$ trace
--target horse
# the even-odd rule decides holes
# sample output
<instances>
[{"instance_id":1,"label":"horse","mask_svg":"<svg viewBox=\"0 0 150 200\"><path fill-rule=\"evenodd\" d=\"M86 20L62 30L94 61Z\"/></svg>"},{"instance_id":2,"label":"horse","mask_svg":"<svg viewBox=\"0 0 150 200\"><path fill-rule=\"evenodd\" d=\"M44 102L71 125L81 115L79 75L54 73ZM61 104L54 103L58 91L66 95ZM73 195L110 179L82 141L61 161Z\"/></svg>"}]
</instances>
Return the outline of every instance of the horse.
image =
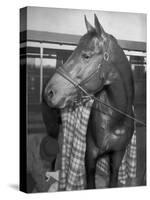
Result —
<instances>
[{"instance_id":1,"label":"horse","mask_svg":"<svg viewBox=\"0 0 150 200\"><path fill-rule=\"evenodd\" d=\"M130 141L134 131L134 120L128 116L134 117L133 105L134 103L134 86L131 68L129 63L122 49L119 45L116 38L110 34L106 32L100 23L95 13L94 17L95 27L90 24L85 15L85 24L88 31L81 38L76 48L66 62L61 66L56 69L56 71L52 77L48 82L44 90L44 96L47 103L51 108L63 109L67 106L86 98L92 96L96 99L92 106L88 124L86 139L86 148L85 161L87 185L87 189L92 189L96 188L95 183L96 163L98 159L106 155L109 157L110 163L110 174L109 187L118 187L118 173L126 148ZM122 112L118 112L119 109Z\"/></svg>"}]
</instances>

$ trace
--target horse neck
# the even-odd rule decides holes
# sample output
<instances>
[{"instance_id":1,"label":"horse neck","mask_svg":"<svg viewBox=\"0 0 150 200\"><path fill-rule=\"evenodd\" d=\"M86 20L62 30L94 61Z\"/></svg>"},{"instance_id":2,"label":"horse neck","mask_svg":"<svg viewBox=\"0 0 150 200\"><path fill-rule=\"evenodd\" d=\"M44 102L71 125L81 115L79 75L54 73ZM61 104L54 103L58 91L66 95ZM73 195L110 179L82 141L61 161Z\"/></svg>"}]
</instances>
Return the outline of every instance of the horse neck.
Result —
<instances>
[{"instance_id":1,"label":"horse neck","mask_svg":"<svg viewBox=\"0 0 150 200\"><path fill-rule=\"evenodd\" d=\"M108 86L107 87L106 92L110 105L115 107L120 110L124 112L128 112L129 103L128 98L126 91L125 86L122 80L118 80L120 81L115 81ZM116 115L120 115L119 113L115 112Z\"/></svg>"},{"instance_id":2,"label":"horse neck","mask_svg":"<svg viewBox=\"0 0 150 200\"><path fill-rule=\"evenodd\" d=\"M131 114L131 104L129 103L125 88L124 89L124 85L122 81L117 81L119 82L115 82L105 88L107 89L103 90L105 91L105 100L107 103L109 105L120 110L121 111L125 113ZM109 109L105 112L111 113L110 116L111 114L110 126L113 127L120 124L120 125L124 122L125 116L118 112L112 109L108 108Z\"/></svg>"},{"instance_id":3,"label":"horse neck","mask_svg":"<svg viewBox=\"0 0 150 200\"><path fill-rule=\"evenodd\" d=\"M128 63L127 59L122 50L119 46L115 43L116 44L111 46L113 50L112 52L109 52L111 56L110 57L109 65L112 65L111 68L109 67L108 73L110 73L112 68L114 69L116 74L118 78L113 78L109 84L104 86L102 91L96 94L96 96L102 100L105 103L116 108L125 113L128 114L132 115L132 111L133 99L134 91L132 74L129 63ZM122 114L106 106L102 105L98 103L95 103L97 108L99 108L100 112L101 113L105 113L109 115L107 116L111 115L110 120L110 125L112 129L117 123L117 126L122 124L123 123L125 119L125 115Z\"/></svg>"},{"instance_id":4,"label":"horse neck","mask_svg":"<svg viewBox=\"0 0 150 200\"><path fill-rule=\"evenodd\" d=\"M112 42L111 44L112 50L112 56L110 60L110 64L111 63L116 74L118 74L118 77L120 77L116 80L114 79L111 84L107 87L109 100L115 106L122 111L128 113L130 108L132 105L133 104L134 86L131 68L129 63L122 49L116 42Z\"/></svg>"}]
</instances>

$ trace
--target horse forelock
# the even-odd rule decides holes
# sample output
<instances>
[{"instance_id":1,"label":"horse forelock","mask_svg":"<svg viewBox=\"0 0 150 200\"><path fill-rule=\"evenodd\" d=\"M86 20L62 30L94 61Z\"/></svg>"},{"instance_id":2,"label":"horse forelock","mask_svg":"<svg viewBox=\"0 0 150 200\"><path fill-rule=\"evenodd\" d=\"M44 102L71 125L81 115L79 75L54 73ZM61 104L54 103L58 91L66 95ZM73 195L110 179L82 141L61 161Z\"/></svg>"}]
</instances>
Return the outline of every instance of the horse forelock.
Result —
<instances>
[{"instance_id":1,"label":"horse forelock","mask_svg":"<svg viewBox=\"0 0 150 200\"><path fill-rule=\"evenodd\" d=\"M97 30L93 30L93 31L88 32L84 35L81 38L79 42L78 47L83 49L86 50L92 50L98 52L98 51L100 52L102 50L104 45L103 38L100 37L96 31Z\"/></svg>"},{"instance_id":2,"label":"horse forelock","mask_svg":"<svg viewBox=\"0 0 150 200\"><path fill-rule=\"evenodd\" d=\"M87 47L88 45L89 44L90 44L94 37L95 38L97 36L95 31L90 31L92 32L89 32L82 36L79 42L79 46L80 45L83 47Z\"/></svg>"}]
</instances>

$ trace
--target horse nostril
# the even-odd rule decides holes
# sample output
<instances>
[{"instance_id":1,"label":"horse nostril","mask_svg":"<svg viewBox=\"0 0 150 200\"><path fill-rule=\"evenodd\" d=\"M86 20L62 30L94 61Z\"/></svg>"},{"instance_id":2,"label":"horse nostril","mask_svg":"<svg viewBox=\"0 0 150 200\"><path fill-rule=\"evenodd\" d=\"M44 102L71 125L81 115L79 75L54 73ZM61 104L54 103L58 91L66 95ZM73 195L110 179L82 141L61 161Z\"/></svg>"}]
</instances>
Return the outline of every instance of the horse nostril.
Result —
<instances>
[{"instance_id":1,"label":"horse nostril","mask_svg":"<svg viewBox=\"0 0 150 200\"><path fill-rule=\"evenodd\" d=\"M54 93L52 89L48 91L48 98L51 99L52 99L52 98L54 95Z\"/></svg>"}]
</instances>

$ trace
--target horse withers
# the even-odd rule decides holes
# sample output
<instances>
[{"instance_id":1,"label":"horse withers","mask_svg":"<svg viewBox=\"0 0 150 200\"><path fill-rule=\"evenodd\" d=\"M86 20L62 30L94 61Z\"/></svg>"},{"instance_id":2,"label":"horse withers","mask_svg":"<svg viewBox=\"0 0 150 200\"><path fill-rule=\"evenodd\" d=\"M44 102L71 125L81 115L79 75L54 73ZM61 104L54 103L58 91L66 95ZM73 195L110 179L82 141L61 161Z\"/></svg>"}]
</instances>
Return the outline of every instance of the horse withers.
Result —
<instances>
[{"instance_id":1,"label":"horse withers","mask_svg":"<svg viewBox=\"0 0 150 200\"><path fill-rule=\"evenodd\" d=\"M63 108L74 102L80 101L86 97L92 95L100 101L94 101L88 123L85 161L87 182L87 188L95 188L95 181L96 163L99 158L105 155L108 155L110 162L110 176L109 187L117 187L118 181L118 171L127 146L133 134L134 128L134 121L130 118L127 117L127 115L134 117L133 109L134 87L131 69L128 61L123 51L113 36L105 32L98 20L97 16L95 14L95 28L90 24L85 17L85 22L87 30L87 33L81 37L78 45L72 54L64 64L58 68L53 76L48 83L45 89L45 98L49 107ZM113 106L123 113L121 113L113 109ZM123 116L124 113L128 114Z\"/></svg>"}]
</instances>

